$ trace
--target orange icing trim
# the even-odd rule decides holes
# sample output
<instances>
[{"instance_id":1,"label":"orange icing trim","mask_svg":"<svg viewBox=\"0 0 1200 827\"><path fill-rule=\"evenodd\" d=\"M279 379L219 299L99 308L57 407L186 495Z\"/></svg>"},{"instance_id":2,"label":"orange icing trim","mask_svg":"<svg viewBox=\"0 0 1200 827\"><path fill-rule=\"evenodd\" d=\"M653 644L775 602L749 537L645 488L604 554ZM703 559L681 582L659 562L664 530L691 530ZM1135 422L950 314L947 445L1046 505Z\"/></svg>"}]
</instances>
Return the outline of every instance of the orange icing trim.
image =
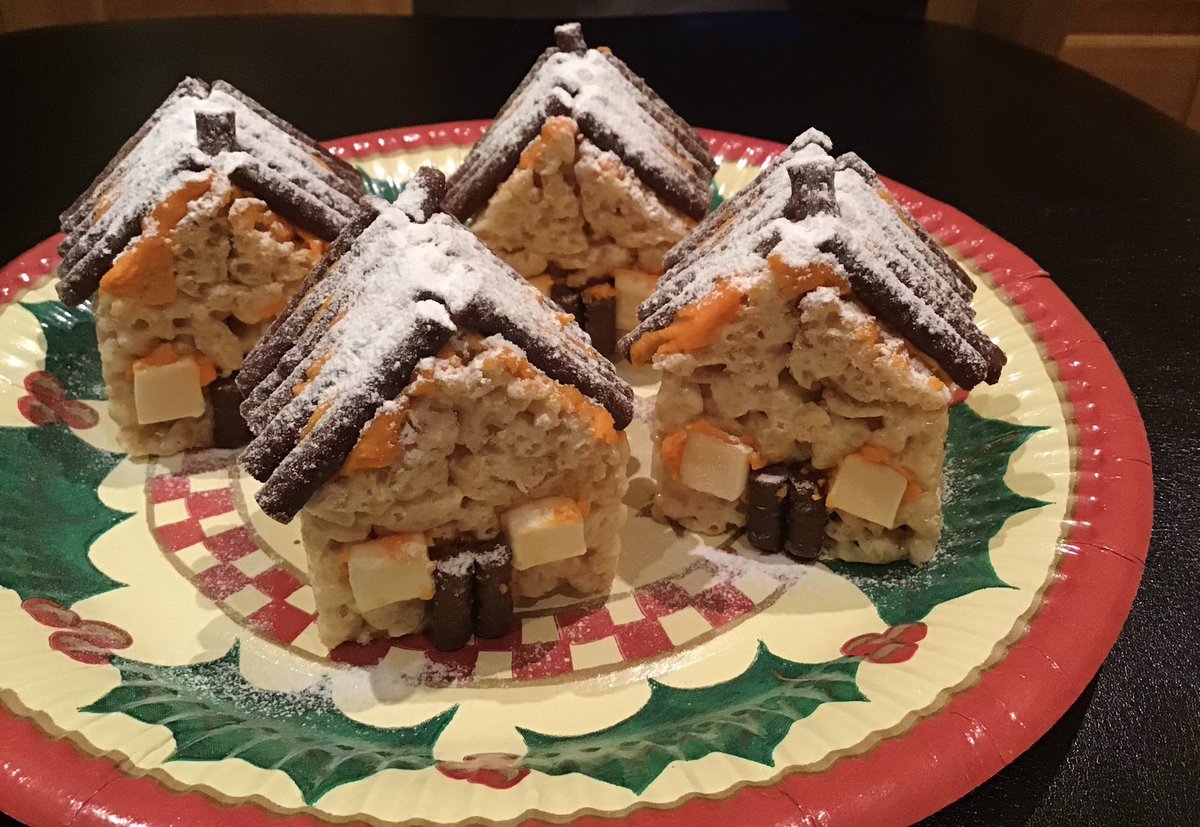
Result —
<instances>
[{"instance_id":1,"label":"orange icing trim","mask_svg":"<svg viewBox=\"0 0 1200 827\"><path fill-rule=\"evenodd\" d=\"M306 379L294 386L292 390L293 396L299 396L319 374L323 368L333 356L333 350L328 350L313 359L311 363L306 367L305 372Z\"/></svg>"},{"instance_id":2,"label":"orange icing trim","mask_svg":"<svg viewBox=\"0 0 1200 827\"><path fill-rule=\"evenodd\" d=\"M561 503L556 506L548 521L550 523L575 523L584 521L584 516L577 501L570 501Z\"/></svg>"},{"instance_id":3,"label":"orange icing trim","mask_svg":"<svg viewBox=\"0 0 1200 827\"><path fill-rule=\"evenodd\" d=\"M400 434L408 419L408 408L399 409L378 414L367 427L344 462L339 472L340 476L348 476L362 471L388 468L398 459L400 451Z\"/></svg>"},{"instance_id":4,"label":"orange icing trim","mask_svg":"<svg viewBox=\"0 0 1200 827\"><path fill-rule=\"evenodd\" d=\"M681 308L672 323L663 329L646 333L633 344L630 353L631 362L636 366L648 364L655 356L694 351L711 344L720 329L735 319L740 314L744 293L735 287L726 279L717 285L699 301Z\"/></svg>"},{"instance_id":5,"label":"orange icing trim","mask_svg":"<svg viewBox=\"0 0 1200 827\"><path fill-rule=\"evenodd\" d=\"M331 397L318 405L300 432L300 439L307 437L315 427L319 421L331 408L336 400L336 397Z\"/></svg>"},{"instance_id":6,"label":"orange icing trim","mask_svg":"<svg viewBox=\"0 0 1200 827\"><path fill-rule=\"evenodd\" d=\"M124 252L101 278L99 289L110 295L150 306L162 306L170 303L176 298L177 290L173 272L174 256L165 238L187 214L190 203L209 191L212 183L212 172L207 176L186 182L157 205L141 222L143 235Z\"/></svg>"},{"instance_id":7,"label":"orange icing trim","mask_svg":"<svg viewBox=\"0 0 1200 827\"><path fill-rule=\"evenodd\" d=\"M180 188L169 195L155 207L149 216L149 224L145 218L142 223L144 232L152 229L158 236L166 236L186 216L191 202L201 197L212 188L212 171L205 177L185 182Z\"/></svg>"},{"instance_id":8,"label":"orange icing trim","mask_svg":"<svg viewBox=\"0 0 1200 827\"><path fill-rule=\"evenodd\" d=\"M552 384L552 390L562 408L588 421L596 438L608 444L615 444L617 437L614 420L608 411L582 394L577 388L560 384L545 377ZM525 359L508 350L504 349L485 358L483 363L484 369L495 364L519 379L536 379L544 376Z\"/></svg>"},{"instance_id":9,"label":"orange icing trim","mask_svg":"<svg viewBox=\"0 0 1200 827\"><path fill-rule=\"evenodd\" d=\"M550 143L561 133L565 132L570 134L573 138L578 132L578 127L574 120L565 116L555 116L546 121L538 137L533 140L522 152L518 164L518 169L523 170L530 169L536 165Z\"/></svg>"},{"instance_id":10,"label":"orange icing trim","mask_svg":"<svg viewBox=\"0 0 1200 827\"><path fill-rule=\"evenodd\" d=\"M106 294L149 306L163 306L171 303L177 297L177 288L173 274L174 256L165 239L159 236L144 236L124 252L101 278L99 289Z\"/></svg>"},{"instance_id":11,"label":"orange icing trim","mask_svg":"<svg viewBox=\"0 0 1200 827\"><path fill-rule=\"evenodd\" d=\"M340 476L349 476L361 471L387 468L394 464L400 456L401 444L400 436L403 428L408 421L410 409L407 405L402 405L395 410L379 413L368 425L344 462L339 472ZM434 377L437 366L418 370L404 393L404 397L410 399L432 394L439 383ZM446 344L436 358L452 367L462 367L462 361L451 344ZM328 360L327 354L321 362Z\"/></svg>"},{"instance_id":12,"label":"orange icing trim","mask_svg":"<svg viewBox=\"0 0 1200 827\"><path fill-rule=\"evenodd\" d=\"M197 369L200 387L206 387L216 379L217 373L213 360L203 353L181 354L177 353L169 343L162 343L144 357L135 360L132 366L133 373L152 367L159 367L172 364L182 359L191 359Z\"/></svg>"},{"instance_id":13,"label":"orange icing trim","mask_svg":"<svg viewBox=\"0 0 1200 827\"><path fill-rule=\"evenodd\" d=\"M352 550L356 547L369 544L381 550L383 554L394 561L401 563L411 561L414 557L408 553L407 548L414 543L419 543L423 548L428 548L428 540L422 532L401 532L380 535L360 542L347 544L338 553L339 560L344 564L348 563Z\"/></svg>"},{"instance_id":14,"label":"orange icing trim","mask_svg":"<svg viewBox=\"0 0 1200 827\"><path fill-rule=\"evenodd\" d=\"M838 290L839 295L845 295L851 291L847 281L830 266L825 264L814 264L803 267L795 267L785 262L778 253L772 252L767 256L767 263L778 287L788 298L796 298L818 287L830 286Z\"/></svg>"}]
</instances>

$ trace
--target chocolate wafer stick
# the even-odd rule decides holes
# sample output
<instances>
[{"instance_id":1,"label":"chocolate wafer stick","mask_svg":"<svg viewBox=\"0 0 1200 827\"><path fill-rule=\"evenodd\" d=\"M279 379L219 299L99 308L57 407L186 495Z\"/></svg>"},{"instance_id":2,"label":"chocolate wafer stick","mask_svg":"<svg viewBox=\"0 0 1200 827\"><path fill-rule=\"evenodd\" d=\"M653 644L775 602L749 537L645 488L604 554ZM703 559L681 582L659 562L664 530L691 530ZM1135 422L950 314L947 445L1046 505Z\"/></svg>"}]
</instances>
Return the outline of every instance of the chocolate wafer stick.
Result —
<instances>
[{"instance_id":1,"label":"chocolate wafer stick","mask_svg":"<svg viewBox=\"0 0 1200 827\"><path fill-rule=\"evenodd\" d=\"M271 209L293 223L326 239L333 239L348 223L347 217L257 162L249 161L232 168L228 174L232 183L250 191L267 203Z\"/></svg>"},{"instance_id":2,"label":"chocolate wafer stick","mask_svg":"<svg viewBox=\"0 0 1200 827\"><path fill-rule=\"evenodd\" d=\"M651 112L657 121L671 132L695 163L698 169L706 170L710 178L717 170L717 164L710 154L707 142L681 117L637 74L621 59L610 52L604 56L644 98L639 102L647 111Z\"/></svg>"},{"instance_id":3,"label":"chocolate wafer stick","mask_svg":"<svg viewBox=\"0 0 1200 827\"><path fill-rule=\"evenodd\" d=\"M234 110L206 110L198 108L195 113L196 133L197 144L201 152L211 156L233 150L236 145L236 116Z\"/></svg>"},{"instance_id":4,"label":"chocolate wafer stick","mask_svg":"<svg viewBox=\"0 0 1200 827\"><path fill-rule=\"evenodd\" d=\"M223 80L217 80L212 83L212 91L220 91L233 97L277 128L320 157L328 164L331 172L349 183L357 184L357 191L361 192L361 175L354 167L324 148L315 140L292 124L272 112L257 101Z\"/></svg>"},{"instance_id":5,"label":"chocolate wafer stick","mask_svg":"<svg viewBox=\"0 0 1200 827\"><path fill-rule=\"evenodd\" d=\"M283 354L294 345L310 323L331 289L327 286L318 293L318 287L357 238L378 217L380 204L373 199L362 199L358 212L330 244L322 258L307 276L282 313L275 319L265 335L246 357L239 373L239 386L246 394L275 368Z\"/></svg>"},{"instance_id":6,"label":"chocolate wafer stick","mask_svg":"<svg viewBox=\"0 0 1200 827\"><path fill-rule=\"evenodd\" d=\"M584 328L592 340L592 345L602 354L610 358L614 355L616 346L616 293L612 284L604 283L585 288L582 292L584 307Z\"/></svg>"},{"instance_id":7,"label":"chocolate wafer stick","mask_svg":"<svg viewBox=\"0 0 1200 827\"><path fill-rule=\"evenodd\" d=\"M610 151L622 158L663 200L698 221L707 214L710 201L707 177L701 176L693 168L678 168L678 174L674 174L661 163L663 156L659 155L652 159L640 153L630 153L619 135L597 113L590 111L579 111L577 106L574 114L581 131L600 149Z\"/></svg>"},{"instance_id":8,"label":"chocolate wafer stick","mask_svg":"<svg viewBox=\"0 0 1200 827\"><path fill-rule=\"evenodd\" d=\"M474 630L478 637L488 639L502 637L510 631L515 621L511 583L512 577L512 553L510 548L499 541L489 544L481 544L474 557Z\"/></svg>"},{"instance_id":9,"label":"chocolate wafer stick","mask_svg":"<svg viewBox=\"0 0 1200 827\"><path fill-rule=\"evenodd\" d=\"M363 429L374 417L381 403L396 397L409 383L417 362L440 351L455 330L418 304L415 308L420 316L402 330L382 331L381 336L392 337L396 343L375 366L377 371L336 397L327 412L318 419L304 438L299 439L299 430L291 431L291 419L286 433L274 433L264 429L246 451L263 441L282 439L287 452L255 496L264 513L281 522L289 522L311 497L341 466L357 442ZM317 395L310 390L296 400L311 404ZM256 463L256 471L264 470L263 463Z\"/></svg>"},{"instance_id":10,"label":"chocolate wafer stick","mask_svg":"<svg viewBox=\"0 0 1200 827\"><path fill-rule=\"evenodd\" d=\"M497 313L488 300L476 298L454 316L459 325L486 335L499 334L525 351L528 360L551 378L566 385L574 385L583 393L604 407L612 416L617 430L622 430L633 420L633 390L612 373L610 364L608 371L596 363L594 371L580 371L575 360L562 349L561 345L545 341L534 332Z\"/></svg>"},{"instance_id":11,"label":"chocolate wafer stick","mask_svg":"<svg viewBox=\"0 0 1200 827\"><path fill-rule=\"evenodd\" d=\"M175 102L184 97L206 98L209 92L208 84L198 79L189 77L181 81L138 129L122 146L91 183L59 217L61 225L65 231L90 218L94 205L96 192L145 137L150 130L161 120L164 114Z\"/></svg>"},{"instance_id":12,"label":"chocolate wafer stick","mask_svg":"<svg viewBox=\"0 0 1200 827\"><path fill-rule=\"evenodd\" d=\"M248 443L253 437L240 411L242 395L233 376L216 380L208 386L208 398L213 410L213 445L218 448L237 448Z\"/></svg>"},{"instance_id":13,"label":"chocolate wafer stick","mask_svg":"<svg viewBox=\"0 0 1200 827\"><path fill-rule=\"evenodd\" d=\"M814 560L819 556L826 537L825 531L828 515L819 478L812 470L796 465L789 468L787 480L787 501L786 540L783 546L784 553L796 560L807 561Z\"/></svg>"},{"instance_id":14,"label":"chocolate wafer stick","mask_svg":"<svg viewBox=\"0 0 1200 827\"><path fill-rule=\"evenodd\" d=\"M469 640L474 630L476 572L474 555L469 547L446 545L429 549L429 557L434 563L434 594L428 608L429 622L428 639L440 651L455 651L462 648Z\"/></svg>"},{"instance_id":15,"label":"chocolate wafer stick","mask_svg":"<svg viewBox=\"0 0 1200 827\"><path fill-rule=\"evenodd\" d=\"M570 114L570 108L561 96L549 96L532 115L516 125L516 131L512 140L496 146L484 146L487 135L477 145L478 152L473 150L472 155L480 158L477 162L459 168L449 180L449 189L442 203L443 210L462 221L468 219L484 206L498 187L509 177L517 166L523 149L538 136L546 120L552 117Z\"/></svg>"},{"instance_id":16,"label":"chocolate wafer stick","mask_svg":"<svg viewBox=\"0 0 1200 827\"><path fill-rule=\"evenodd\" d=\"M907 296L900 293L886 275L876 270L877 265L872 259L856 250L841 238L831 240L820 247L821 251L835 255L846 272L854 293L875 315L905 336L913 345L936 361L956 383L965 389L971 389L988 376L988 361L959 335L949 323L928 309L924 312Z\"/></svg>"},{"instance_id":17,"label":"chocolate wafer stick","mask_svg":"<svg viewBox=\"0 0 1200 827\"><path fill-rule=\"evenodd\" d=\"M409 217L417 223L422 223L438 211L448 188L446 176L442 171L430 166L420 166L406 186L406 190L409 188L420 189L422 193L420 201L419 214L408 213Z\"/></svg>"},{"instance_id":18,"label":"chocolate wafer stick","mask_svg":"<svg viewBox=\"0 0 1200 827\"><path fill-rule=\"evenodd\" d=\"M772 465L751 473L748 480L747 493L746 534L748 542L757 549L767 552L779 552L783 547L786 536L786 523L788 484L787 468L781 465Z\"/></svg>"},{"instance_id":19,"label":"chocolate wafer stick","mask_svg":"<svg viewBox=\"0 0 1200 827\"><path fill-rule=\"evenodd\" d=\"M801 221L810 216L819 214L840 215L840 211L834 191L834 166L833 159L826 156L810 159L792 159L785 167L790 180L791 187L790 196L783 210L784 217L793 222Z\"/></svg>"},{"instance_id":20,"label":"chocolate wafer stick","mask_svg":"<svg viewBox=\"0 0 1200 827\"><path fill-rule=\"evenodd\" d=\"M92 296L98 288L102 277L110 268L116 255L123 250L141 231L140 216L131 216L129 220L120 225L110 228L110 232L103 242L97 242L93 247L79 247L88 251L81 256L76 256L73 264L66 265L70 269L63 270L60 265L60 278L55 288L61 301L68 306L78 306Z\"/></svg>"},{"instance_id":21,"label":"chocolate wafer stick","mask_svg":"<svg viewBox=\"0 0 1200 827\"><path fill-rule=\"evenodd\" d=\"M588 47L582 34L581 24L576 21L555 26L554 35L558 51L580 53L587 52Z\"/></svg>"},{"instance_id":22,"label":"chocolate wafer stick","mask_svg":"<svg viewBox=\"0 0 1200 827\"><path fill-rule=\"evenodd\" d=\"M577 323L583 320L583 302L581 291L566 284L565 281L556 280L552 283L550 298L565 312L575 317Z\"/></svg>"}]
</instances>

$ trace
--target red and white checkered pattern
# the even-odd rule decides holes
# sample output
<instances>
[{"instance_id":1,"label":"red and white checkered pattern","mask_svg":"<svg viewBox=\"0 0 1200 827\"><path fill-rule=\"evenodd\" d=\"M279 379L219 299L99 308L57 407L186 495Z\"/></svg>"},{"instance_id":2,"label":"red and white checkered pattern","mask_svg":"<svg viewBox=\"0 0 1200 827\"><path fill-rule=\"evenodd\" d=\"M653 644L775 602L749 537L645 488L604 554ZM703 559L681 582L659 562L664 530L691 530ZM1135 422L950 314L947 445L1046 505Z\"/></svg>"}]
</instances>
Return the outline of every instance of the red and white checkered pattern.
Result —
<instances>
[{"instance_id":1,"label":"red and white checkered pattern","mask_svg":"<svg viewBox=\"0 0 1200 827\"><path fill-rule=\"evenodd\" d=\"M416 682L434 685L492 679L523 681L556 677L576 672L598 670L662 655L694 642L750 612L783 589L781 582L760 571L720 567L701 559L681 573L609 598L603 605L521 617L519 625L504 638L472 641L457 653L438 652L421 634L364 645L344 644L331 653L335 661L363 665L377 663L393 648L424 655L424 664L414 671ZM180 564L200 592L267 639L293 645L316 621L311 588L276 554L267 551L236 509L232 480L225 465L205 451L183 456L180 470L163 469L148 481L148 499L155 534L162 550ZM305 648L324 654L311 642ZM301 643L316 640L311 633Z\"/></svg>"},{"instance_id":2,"label":"red and white checkered pattern","mask_svg":"<svg viewBox=\"0 0 1200 827\"><path fill-rule=\"evenodd\" d=\"M229 474L223 469L204 464L204 452L184 456L182 472L153 476L148 483L148 501L155 534L161 549L180 563L200 592L265 637L288 645L315 621L311 592L306 583L290 572L277 556L267 553L236 510Z\"/></svg>"}]
</instances>

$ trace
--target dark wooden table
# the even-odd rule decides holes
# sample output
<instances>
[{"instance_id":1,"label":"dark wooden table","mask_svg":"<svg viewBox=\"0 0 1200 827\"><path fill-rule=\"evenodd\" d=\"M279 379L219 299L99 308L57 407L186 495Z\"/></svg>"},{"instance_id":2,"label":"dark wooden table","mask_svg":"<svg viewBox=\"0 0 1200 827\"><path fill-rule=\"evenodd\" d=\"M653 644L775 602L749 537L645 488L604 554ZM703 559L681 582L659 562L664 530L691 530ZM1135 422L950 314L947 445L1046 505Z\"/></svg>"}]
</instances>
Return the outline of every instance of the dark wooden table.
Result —
<instances>
[{"instance_id":1,"label":"dark wooden table","mask_svg":"<svg viewBox=\"0 0 1200 827\"><path fill-rule=\"evenodd\" d=\"M1149 429L1156 474L1156 526L1143 585L1123 634L1096 681L1055 728L993 780L926 822L931 825L1200 824L1200 545L1196 485L1200 462L1200 137L1121 92L1046 57L963 31L896 20L830 16L715 16L589 22L589 41L609 44L692 123L786 142L810 124L829 132L841 148L854 148L882 172L962 209L1026 251L1047 270L1104 337L1129 379ZM400 125L490 116L548 41L548 23L367 18L251 18L97 25L0 36L0 260L6 260L55 231L55 218L182 75L229 79L314 136L326 138Z\"/></svg>"}]
</instances>

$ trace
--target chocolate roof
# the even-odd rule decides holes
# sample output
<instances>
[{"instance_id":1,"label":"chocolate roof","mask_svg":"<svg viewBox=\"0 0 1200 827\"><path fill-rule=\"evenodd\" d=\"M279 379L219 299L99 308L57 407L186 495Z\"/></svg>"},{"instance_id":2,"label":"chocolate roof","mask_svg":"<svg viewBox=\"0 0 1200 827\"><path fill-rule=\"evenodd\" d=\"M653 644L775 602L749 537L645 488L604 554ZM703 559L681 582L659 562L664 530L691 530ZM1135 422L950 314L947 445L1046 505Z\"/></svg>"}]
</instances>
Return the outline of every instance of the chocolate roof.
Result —
<instances>
[{"instance_id":1,"label":"chocolate roof","mask_svg":"<svg viewBox=\"0 0 1200 827\"><path fill-rule=\"evenodd\" d=\"M58 246L62 259L58 292L65 304L77 305L92 295L116 256L142 231L141 219L193 174L212 168L223 170L234 184L253 193L286 219L323 238L332 239L356 211L363 180L355 169L331 154L301 132L222 80L211 85L190 77L179 84L134 136L130 138L86 191L59 218L66 237Z\"/></svg>"},{"instance_id":2,"label":"chocolate roof","mask_svg":"<svg viewBox=\"0 0 1200 827\"><path fill-rule=\"evenodd\" d=\"M420 360L436 355L457 331L500 336L524 352L529 362L553 380L573 387L608 410L620 430L632 420L632 391L592 347L586 334L535 288L495 256L455 219L430 209L444 192L443 175L427 167L410 183L394 206L372 198L331 246L290 305L247 358L238 379L247 396L242 411L256 436L240 457L249 474L265 482L256 497L266 514L284 522L291 519L325 481L338 471L377 412L405 390Z\"/></svg>"},{"instance_id":3,"label":"chocolate roof","mask_svg":"<svg viewBox=\"0 0 1200 827\"><path fill-rule=\"evenodd\" d=\"M977 328L970 300L974 287L966 273L885 190L871 168L851 152L833 159L829 138L814 129L802 134L748 186L726 201L666 257L667 270L655 291L637 310L642 323L619 343L624 355L644 334L669 326L681 308L699 301L726 278L751 278L768 272L766 257L772 253L794 268L828 264L846 280L854 296L885 324L937 363L953 381L967 390L982 381L995 383L1006 360L1002 351Z\"/></svg>"},{"instance_id":4,"label":"chocolate roof","mask_svg":"<svg viewBox=\"0 0 1200 827\"><path fill-rule=\"evenodd\" d=\"M492 125L452 176L443 209L464 221L483 208L501 183L515 170L523 149L538 136L546 120L559 114L575 119L582 133L601 149L615 153L667 203L699 221L706 214L710 199L707 183L717 168L704 142L645 82L610 52L586 48L578 22L555 28L556 46L544 52L495 117Z\"/></svg>"}]
</instances>

